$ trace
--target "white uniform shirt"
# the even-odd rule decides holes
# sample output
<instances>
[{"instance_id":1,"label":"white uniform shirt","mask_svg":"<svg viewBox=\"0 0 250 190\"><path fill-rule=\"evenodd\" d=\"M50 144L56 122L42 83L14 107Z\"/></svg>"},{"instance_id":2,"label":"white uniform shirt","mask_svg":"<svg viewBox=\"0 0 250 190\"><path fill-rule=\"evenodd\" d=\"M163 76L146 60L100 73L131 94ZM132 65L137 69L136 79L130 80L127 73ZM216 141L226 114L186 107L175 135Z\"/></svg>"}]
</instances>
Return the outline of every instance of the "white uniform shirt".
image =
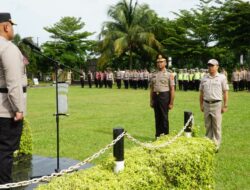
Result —
<instances>
[{"instance_id":1,"label":"white uniform shirt","mask_svg":"<svg viewBox=\"0 0 250 190\"><path fill-rule=\"evenodd\" d=\"M23 87L27 87L27 80L25 67L24 62L24 58L22 54L15 44L11 42L0 36L0 88L7 88L9 93L0 93L0 117L10 118L14 117L15 112L22 112L26 115L26 93L23 92Z\"/></svg>"}]
</instances>

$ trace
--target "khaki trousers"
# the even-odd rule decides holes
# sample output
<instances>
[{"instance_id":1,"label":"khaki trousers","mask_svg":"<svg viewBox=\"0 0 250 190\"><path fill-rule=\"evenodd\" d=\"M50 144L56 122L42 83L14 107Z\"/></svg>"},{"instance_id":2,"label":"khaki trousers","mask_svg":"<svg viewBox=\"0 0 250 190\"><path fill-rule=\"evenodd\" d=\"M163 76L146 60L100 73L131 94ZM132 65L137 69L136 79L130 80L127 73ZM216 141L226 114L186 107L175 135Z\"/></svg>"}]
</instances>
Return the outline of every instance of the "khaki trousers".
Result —
<instances>
[{"instance_id":1,"label":"khaki trousers","mask_svg":"<svg viewBox=\"0 0 250 190\"><path fill-rule=\"evenodd\" d=\"M221 129L222 117L221 110L222 102L219 102L211 104L205 102L203 103L204 107L204 114L206 133L206 137L207 137L212 140L213 140L217 147L218 148L219 148L221 141Z\"/></svg>"}]
</instances>

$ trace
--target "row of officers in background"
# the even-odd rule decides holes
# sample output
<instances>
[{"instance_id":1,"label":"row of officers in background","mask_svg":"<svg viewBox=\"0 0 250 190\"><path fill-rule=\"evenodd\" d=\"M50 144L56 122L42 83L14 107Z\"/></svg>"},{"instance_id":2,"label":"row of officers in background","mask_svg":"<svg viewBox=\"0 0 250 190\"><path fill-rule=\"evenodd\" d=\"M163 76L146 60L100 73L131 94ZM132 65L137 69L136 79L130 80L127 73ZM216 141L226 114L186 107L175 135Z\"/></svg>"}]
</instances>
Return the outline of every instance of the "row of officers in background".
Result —
<instances>
[{"instance_id":1,"label":"row of officers in background","mask_svg":"<svg viewBox=\"0 0 250 190\"><path fill-rule=\"evenodd\" d=\"M250 68L244 69L246 68L241 68L239 69L235 68L232 74L232 78L231 79L233 86L233 88L235 92L239 91L248 90L250 93Z\"/></svg>"},{"instance_id":2,"label":"row of officers in background","mask_svg":"<svg viewBox=\"0 0 250 190\"><path fill-rule=\"evenodd\" d=\"M179 90L183 90L185 91L190 90L194 90L199 91L200 80L208 73L207 70L208 69L201 69L195 68L197 69L189 69L191 70L185 69L179 69L179 71L177 74L175 69L173 69L173 73L175 78L175 84L178 84Z\"/></svg>"},{"instance_id":3,"label":"row of officers in background","mask_svg":"<svg viewBox=\"0 0 250 190\"><path fill-rule=\"evenodd\" d=\"M93 83L94 84L96 88L104 88L102 87L108 88L112 88L114 83L116 82L118 90L122 87L122 83L124 83L125 90L126 89L131 88L135 89L139 89L138 88L147 90L148 89L150 74L146 69L142 70L127 70L123 71L117 70L119 71L112 72L111 69L107 69L109 70L103 72L99 71L92 73L90 70L86 75L84 71L81 71L80 79L81 87L83 88L86 80L88 82L89 88L92 88Z\"/></svg>"},{"instance_id":4,"label":"row of officers in background","mask_svg":"<svg viewBox=\"0 0 250 190\"><path fill-rule=\"evenodd\" d=\"M149 86L149 82L153 72L151 74L147 69L139 70L130 70L120 71L118 68L118 71L113 72L109 69L103 72L101 71L92 72L90 70L86 75L84 71L81 71L80 80L82 88L86 85L84 84L87 83L91 89L94 84L96 88L112 88L114 83L116 83L118 89L120 89L123 83L125 89L131 88L136 89L143 89L147 90ZM191 69L178 69L172 68L174 69L168 71L173 73L174 78L176 86L178 86L179 90L187 91L190 90L194 90L199 91L200 82L203 77L208 73L208 69L197 69L199 68ZM242 69L235 69L232 75L231 81L233 85L234 91L241 91L246 89L250 91L250 69L240 68ZM228 77L227 72L222 68L220 72L221 73Z\"/></svg>"}]
</instances>

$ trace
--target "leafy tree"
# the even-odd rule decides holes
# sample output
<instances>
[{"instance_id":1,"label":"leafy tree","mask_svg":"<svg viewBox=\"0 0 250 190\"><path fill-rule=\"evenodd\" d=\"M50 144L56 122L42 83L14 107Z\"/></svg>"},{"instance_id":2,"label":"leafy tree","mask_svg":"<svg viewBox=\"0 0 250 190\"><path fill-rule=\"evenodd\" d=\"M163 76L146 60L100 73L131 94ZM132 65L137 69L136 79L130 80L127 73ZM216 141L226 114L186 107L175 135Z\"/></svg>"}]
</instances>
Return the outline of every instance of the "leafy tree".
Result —
<instances>
[{"instance_id":1,"label":"leafy tree","mask_svg":"<svg viewBox=\"0 0 250 190\"><path fill-rule=\"evenodd\" d=\"M63 17L60 21L54 24L54 26L44 28L47 32L51 33L51 37L54 41L48 41L42 46L46 55L57 60L61 63L67 66L75 68L82 68L87 58L88 52L92 47L94 42L86 39L94 33L87 32L82 30L85 24L85 23L81 21L81 18L69 17Z\"/></svg>"},{"instance_id":2,"label":"leafy tree","mask_svg":"<svg viewBox=\"0 0 250 190\"><path fill-rule=\"evenodd\" d=\"M218 46L222 46L233 52L235 56L234 63L235 65L235 61L238 60L240 55L243 54L245 58L249 58L250 48L250 3L239 0L229 0L224 2L218 1L222 6L217 9L217 19L215 24L216 32L216 37L219 42Z\"/></svg>"},{"instance_id":3,"label":"leafy tree","mask_svg":"<svg viewBox=\"0 0 250 190\"><path fill-rule=\"evenodd\" d=\"M202 66L205 61L211 57L214 52L213 49L216 44L214 33L213 23L215 18L214 9L210 6L211 0L206 1L202 0L196 9L191 9L190 11L182 10L178 13L174 14L178 17L174 20L166 22L167 26L165 28L167 34L165 39L161 42L164 44L166 50L170 55L174 57L174 61L176 61L179 67L189 67Z\"/></svg>"},{"instance_id":4,"label":"leafy tree","mask_svg":"<svg viewBox=\"0 0 250 190\"><path fill-rule=\"evenodd\" d=\"M99 61L99 65L106 65L110 62L113 62L117 60L128 60L123 57L128 57L129 67L131 70L135 65L135 59L140 60L140 58L148 59L152 59L161 48L161 44L157 40L152 30L151 26L152 22L152 18L156 18L156 13L149 9L148 5L144 4L140 5L136 2L134 5L132 0L128 2L126 0L122 0L114 6L110 7L108 14L112 19L112 21L105 22L101 31L100 36L101 41L99 45L101 54Z\"/></svg>"}]
</instances>

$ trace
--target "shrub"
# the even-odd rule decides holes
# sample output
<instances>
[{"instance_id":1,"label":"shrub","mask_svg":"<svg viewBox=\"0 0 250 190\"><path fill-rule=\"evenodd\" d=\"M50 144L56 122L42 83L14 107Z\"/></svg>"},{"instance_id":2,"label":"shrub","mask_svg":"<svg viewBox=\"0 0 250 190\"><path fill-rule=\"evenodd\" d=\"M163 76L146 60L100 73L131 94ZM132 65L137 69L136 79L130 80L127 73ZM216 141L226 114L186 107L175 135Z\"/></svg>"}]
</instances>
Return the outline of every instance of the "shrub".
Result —
<instances>
[{"instance_id":1,"label":"shrub","mask_svg":"<svg viewBox=\"0 0 250 190\"><path fill-rule=\"evenodd\" d=\"M182 137L177 139L174 143L167 147L159 149L151 150L145 149L140 147L136 147L129 150L125 150L125 170L117 174L113 173L114 160L111 156L107 160L103 161L98 165L86 170L64 175L64 176L54 179L47 185L39 186L39 190L55 189L66 190L72 189L91 190L121 190L125 189L134 190L153 190L176 189L214 189L214 182L213 178L214 168L214 154L215 146L210 140L203 138L188 138ZM158 144L170 139L172 137L166 136L153 143Z\"/></svg>"},{"instance_id":2,"label":"shrub","mask_svg":"<svg viewBox=\"0 0 250 190\"><path fill-rule=\"evenodd\" d=\"M32 155L32 140L31 129L29 123L26 119L24 119L23 128L21 137L19 151L18 149L15 153L15 157L19 157L23 155Z\"/></svg>"}]
</instances>

